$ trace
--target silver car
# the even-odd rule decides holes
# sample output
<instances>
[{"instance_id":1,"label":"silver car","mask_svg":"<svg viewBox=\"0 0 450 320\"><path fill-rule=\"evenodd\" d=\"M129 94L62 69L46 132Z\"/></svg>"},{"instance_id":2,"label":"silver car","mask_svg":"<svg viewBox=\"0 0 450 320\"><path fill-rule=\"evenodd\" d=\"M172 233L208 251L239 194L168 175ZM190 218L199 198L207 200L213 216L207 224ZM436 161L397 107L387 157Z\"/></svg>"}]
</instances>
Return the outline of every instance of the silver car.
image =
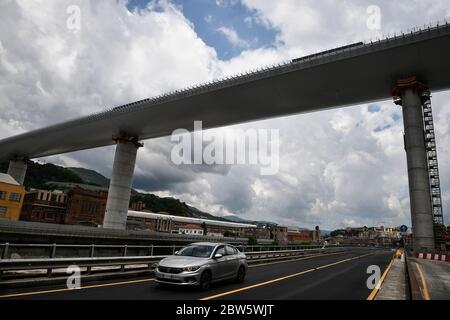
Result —
<instances>
[{"instance_id":1,"label":"silver car","mask_svg":"<svg viewBox=\"0 0 450 320\"><path fill-rule=\"evenodd\" d=\"M223 280L234 279L238 282L243 282L248 268L246 256L233 246L225 243L194 243L177 252L172 256L167 257L160 261L155 270L156 282L163 285L167 284L187 286L197 286L206 291L212 283Z\"/></svg>"}]
</instances>

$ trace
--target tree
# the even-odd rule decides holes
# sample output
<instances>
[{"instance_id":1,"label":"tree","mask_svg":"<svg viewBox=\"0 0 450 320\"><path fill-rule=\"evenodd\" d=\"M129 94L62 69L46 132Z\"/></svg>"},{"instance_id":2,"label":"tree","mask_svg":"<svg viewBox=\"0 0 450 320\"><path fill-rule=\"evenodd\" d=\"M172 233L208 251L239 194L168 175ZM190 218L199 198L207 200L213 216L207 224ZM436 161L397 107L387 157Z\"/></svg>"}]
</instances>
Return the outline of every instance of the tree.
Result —
<instances>
[{"instance_id":1,"label":"tree","mask_svg":"<svg viewBox=\"0 0 450 320\"><path fill-rule=\"evenodd\" d=\"M257 238L254 236L249 236L248 239L248 245L257 245L258 243Z\"/></svg>"},{"instance_id":2,"label":"tree","mask_svg":"<svg viewBox=\"0 0 450 320\"><path fill-rule=\"evenodd\" d=\"M202 228L204 232L203 233L206 237L207 233L207 227L205 222L204 221L201 225Z\"/></svg>"}]
</instances>

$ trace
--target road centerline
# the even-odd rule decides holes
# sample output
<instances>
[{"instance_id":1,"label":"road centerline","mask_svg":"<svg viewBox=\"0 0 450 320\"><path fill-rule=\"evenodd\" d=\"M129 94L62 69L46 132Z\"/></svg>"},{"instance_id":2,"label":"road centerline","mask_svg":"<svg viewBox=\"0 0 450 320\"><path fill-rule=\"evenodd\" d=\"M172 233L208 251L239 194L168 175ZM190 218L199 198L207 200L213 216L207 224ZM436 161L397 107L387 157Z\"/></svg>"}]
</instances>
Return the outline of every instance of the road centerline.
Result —
<instances>
[{"instance_id":1,"label":"road centerline","mask_svg":"<svg viewBox=\"0 0 450 320\"><path fill-rule=\"evenodd\" d=\"M369 253L371 254L366 254L354 257L341 260L337 262L321 266L309 269L289 275L277 278L248 286L232 290L198 299L200 300L205 301L214 299L229 295L236 293L253 289L259 287L278 282L291 278L295 277L309 273L336 265L343 263L361 258L372 255L374 253Z\"/></svg>"},{"instance_id":2,"label":"road centerline","mask_svg":"<svg viewBox=\"0 0 450 320\"><path fill-rule=\"evenodd\" d=\"M113 286L117 286L131 284L154 281L154 277L150 279L144 279L125 281L109 283L100 284L96 285L83 286L78 289L71 289L67 288L44 290L27 292L19 293L13 293L4 295L0 295L0 299L11 298L24 296L29 296L61 292L66 292L76 290L82 290ZM336 253L324 254L320 254L294 259L269 263L259 264L249 266L249 268L263 267L268 265L286 263L304 260L311 259L318 257L322 257L341 254L346 252L338 252Z\"/></svg>"},{"instance_id":3,"label":"road centerline","mask_svg":"<svg viewBox=\"0 0 450 320\"><path fill-rule=\"evenodd\" d=\"M284 263L293 262L311 259L317 257L323 257L342 254L346 253L344 252L335 252L337 253L322 254L318 254L309 256L305 256L300 258L284 260L285 261L279 261L266 263L251 265L248 267L251 268L266 266L275 264L279 264Z\"/></svg>"}]
</instances>

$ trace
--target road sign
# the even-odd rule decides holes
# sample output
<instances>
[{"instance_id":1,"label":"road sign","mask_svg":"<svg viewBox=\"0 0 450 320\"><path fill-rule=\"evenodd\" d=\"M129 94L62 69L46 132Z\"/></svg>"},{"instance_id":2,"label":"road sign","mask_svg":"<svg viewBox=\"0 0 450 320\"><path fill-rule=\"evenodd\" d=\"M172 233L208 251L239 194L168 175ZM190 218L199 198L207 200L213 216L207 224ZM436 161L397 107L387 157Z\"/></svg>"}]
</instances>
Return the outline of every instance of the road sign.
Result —
<instances>
[{"instance_id":1,"label":"road sign","mask_svg":"<svg viewBox=\"0 0 450 320\"><path fill-rule=\"evenodd\" d=\"M400 231L403 232L407 232L408 228L406 225L402 225L400 228Z\"/></svg>"}]
</instances>

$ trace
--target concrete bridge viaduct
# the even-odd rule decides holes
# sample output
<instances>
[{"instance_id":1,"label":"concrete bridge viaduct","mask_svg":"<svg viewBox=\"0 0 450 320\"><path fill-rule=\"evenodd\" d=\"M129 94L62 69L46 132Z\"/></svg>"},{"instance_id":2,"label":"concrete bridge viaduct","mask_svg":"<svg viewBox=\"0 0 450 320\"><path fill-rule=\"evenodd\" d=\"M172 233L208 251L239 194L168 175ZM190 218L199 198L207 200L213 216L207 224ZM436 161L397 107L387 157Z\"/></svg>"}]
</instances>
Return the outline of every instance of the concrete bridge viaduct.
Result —
<instances>
[{"instance_id":1,"label":"concrete bridge viaduct","mask_svg":"<svg viewBox=\"0 0 450 320\"><path fill-rule=\"evenodd\" d=\"M116 150L103 228L125 229L132 180L137 152L142 145L140 141L169 135L177 128L193 130L194 120L202 120L205 129L270 118L376 101L394 97L394 101L403 107L405 134L405 147L407 155L412 224L414 232L414 245L416 250L434 249L433 217L439 221L435 194L437 189L429 186L436 178L434 167L430 167L429 148L426 138L426 131L430 123L429 116L424 117L425 104L431 107L429 93L450 89L450 26L446 24L407 33L402 33L386 39L367 43L362 42L293 60L287 63L236 76L121 106L99 113L0 140L0 161L10 160L9 172L18 182L23 183L29 159L116 144Z\"/></svg>"}]
</instances>

